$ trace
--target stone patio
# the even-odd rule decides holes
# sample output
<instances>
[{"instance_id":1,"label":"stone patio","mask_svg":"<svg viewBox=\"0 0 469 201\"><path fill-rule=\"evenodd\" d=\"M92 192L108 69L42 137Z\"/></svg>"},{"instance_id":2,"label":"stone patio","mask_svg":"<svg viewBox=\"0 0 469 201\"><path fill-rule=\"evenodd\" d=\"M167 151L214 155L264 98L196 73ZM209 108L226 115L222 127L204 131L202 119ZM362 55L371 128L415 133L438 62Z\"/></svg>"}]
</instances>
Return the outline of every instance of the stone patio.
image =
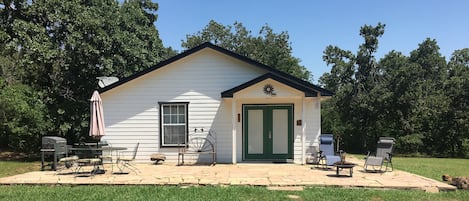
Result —
<instances>
[{"instance_id":1,"label":"stone patio","mask_svg":"<svg viewBox=\"0 0 469 201\"><path fill-rule=\"evenodd\" d=\"M363 171L363 167L359 165L355 167L353 177L348 177L349 171L344 169L339 177L335 175L335 169L328 169L316 168L310 165L286 164L258 163L243 163L234 165L228 164L218 164L214 166L197 165L179 166L175 164L166 163L162 165L146 164L136 164L141 173L130 172L129 174L112 174L110 170L111 166L106 166L108 171L104 174L100 174L88 177L80 177L74 174L58 174L54 171L37 171L8 177L0 178L0 184L41 184L54 185L58 184L69 185L84 185L91 184L114 185L245 185L275 187L293 187L326 186L390 189L418 189L430 192L434 192L451 190L455 190L455 187L438 181L402 171L396 170L391 172L377 173L368 173ZM363 164L363 161L357 160L353 160L358 164Z\"/></svg>"}]
</instances>

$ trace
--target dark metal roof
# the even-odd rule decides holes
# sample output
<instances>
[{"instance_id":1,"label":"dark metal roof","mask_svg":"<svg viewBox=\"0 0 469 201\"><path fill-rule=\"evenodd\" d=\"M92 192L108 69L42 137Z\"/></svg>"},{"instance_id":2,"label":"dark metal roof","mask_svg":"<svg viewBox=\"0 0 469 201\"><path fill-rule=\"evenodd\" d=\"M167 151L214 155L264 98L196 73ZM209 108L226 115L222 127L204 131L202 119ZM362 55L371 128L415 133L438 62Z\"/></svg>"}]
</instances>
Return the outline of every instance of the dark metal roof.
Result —
<instances>
[{"instance_id":1,"label":"dark metal roof","mask_svg":"<svg viewBox=\"0 0 469 201\"><path fill-rule=\"evenodd\" d=\"M114 83L99 90L100 93L103 93L126 83L139 77L158 69L166 66L172 63L201 50L205 48L209 48L224 54L235 58L270 72L266 74L239 86L224 92L222 94L222 97L226 97L223 94L228 95L229 91L234 90L233 93L242 89L238 87L244 87L244 88L258 82L261 80L255 80L258 79L265 80L263 79L271 78L278 81L288 85L299 90L304 91L306 96L312 95L315 91L317 97L317 92L320 92L321 96L331 96L334 94L332 92L291 75L278 70L269 66L260 63L245 56L243 56L233 52L210 43L207 42L200 45L190 49L157 64L156 65L136 73L128 77L122 79Z\"/></svg>"}]
</instances>

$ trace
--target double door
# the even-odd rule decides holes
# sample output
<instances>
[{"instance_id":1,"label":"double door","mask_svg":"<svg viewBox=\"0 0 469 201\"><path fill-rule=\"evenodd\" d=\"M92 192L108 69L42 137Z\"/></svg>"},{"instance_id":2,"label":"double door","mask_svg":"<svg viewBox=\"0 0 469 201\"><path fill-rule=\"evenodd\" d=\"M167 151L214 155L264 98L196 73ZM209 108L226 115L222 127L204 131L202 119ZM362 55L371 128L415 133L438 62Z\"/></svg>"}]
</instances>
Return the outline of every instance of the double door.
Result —
<instances>
[{"instance_id":1,"label":"double door","mask_svg":"<svg viewBox=\"0 0 469 201\"><path fill-rule=\"evenodd\" d=\"M246 105L244 108L244 126L243 124L244 132L244 156L246 160L270 160L275 161L288 159L292 159L293 147L293 122L292 105Z\"/></svg>"}]
</instances>

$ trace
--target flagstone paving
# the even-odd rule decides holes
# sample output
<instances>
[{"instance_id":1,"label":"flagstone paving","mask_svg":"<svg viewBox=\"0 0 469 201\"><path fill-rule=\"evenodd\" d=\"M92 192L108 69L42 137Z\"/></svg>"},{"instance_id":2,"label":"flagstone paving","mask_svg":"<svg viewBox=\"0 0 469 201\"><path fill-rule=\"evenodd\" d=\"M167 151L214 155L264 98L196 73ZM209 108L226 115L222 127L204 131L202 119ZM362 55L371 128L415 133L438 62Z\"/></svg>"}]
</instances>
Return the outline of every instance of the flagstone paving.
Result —
<instances>
[{"instance_id":1,"label":"flagstone paving","mask_svg":"<svg viewBox=\"0 0 469 201\"><path fill-rule=\"evenodd\" d=\"M368 173L363 171L363 167L359 165L355 166L353 177L348 177L349 171L345 170L339 172L344 175L337 177L335 174L335 169L328 169L316 168L310 165L286 164L254 163L243 163L234 165L228 164L218 164L214 166L197 165L177 166L173 164L166 163L162 165L144 164L136 164L141 173L130 172L129 174L112 174L109 166L107 173L86 177L82 177L75 174L63 174L68 170L62 171L60 175L54 171L36 171L8 177L0 178L0 184L42 184L53 185L57 184L74 185L99 184L106 185L121 185L125 184L134 185L243 185L274 187L287 187L330 186L367 188L398 189L419 189L431 192L435 192L449 190L455 190L455 187L438 181L402 171L396 170L391 172L377 173ZM352 161L359 164L363 164L362 160Z\"/></svg>"}]
</instances>

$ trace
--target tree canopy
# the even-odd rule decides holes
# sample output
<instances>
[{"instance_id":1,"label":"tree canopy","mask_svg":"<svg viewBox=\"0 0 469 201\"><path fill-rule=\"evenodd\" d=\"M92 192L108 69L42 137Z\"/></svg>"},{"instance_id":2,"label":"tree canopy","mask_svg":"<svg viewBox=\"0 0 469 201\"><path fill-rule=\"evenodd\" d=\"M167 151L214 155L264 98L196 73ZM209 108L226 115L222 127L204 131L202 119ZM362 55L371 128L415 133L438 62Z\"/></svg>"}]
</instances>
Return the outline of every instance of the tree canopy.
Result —
<instances>
[{"instance_id":1,"label":"tree canopy","mask_svg":"<svg viewBox=\"0 0 469 201\"><path fill-rule=\"evenodd\" d=\"M289 39L288 32L274 33L273 29L266 25L261 28L257 36L253 36L251 31L246 29L241 23L235 22L233 26L227 25L226 26L211 20L205 28L194 34L190 35L186 35L186 40L182 42L182 47L189 49L205 42L209 42L247 57L258 61L259 62L295 76L305 80L311 80L313 75L303 66L299 64L301 60L298 58L292 56L292 48Z\"/></svg>"},{"instance_id":2,"label":"tree canopy","mask_svg":"<svg viewBox=\"0 0 469 201\"><path fill-rule=\"evenodd\" d=\"M96 77L107 76L125 77L137 71L147 68L176 53L169 48L164 48L154 24L157 19L158 5L148 0L130 0L120 3L114 0L72 0L68 1L56 0L38 1L16 0L9 0L0 2L0 74L3 79L4 87L12 90L17 88L21 90L8 94L19 97L25 95L38 98L46 110L41 106L20 112L21 108L10 108L7 116L0 116L0 122L12 122L7 119L16 117L25 119L24 112L30 112L40 119L49 119L51 126L46 134L64 136L74 142L85 137L88 123L89 98L93 90L97 87ZM2 139L7 139L14 134L9 130L4 128L0 134ZM26 128L23 135L33 135L37 138L46 133L42 132L28 132ZM18 147L15 143L8 146ZM6 96L6 92L0 95ZM38 150L32 147L31 150Z\"/></svg>"},{"instance_id":3,"label":"tree canopy","mask_svg":"<svg viewBox=\"0 0 469 201\"><path fill-rule=\"evenodd\" d=\"M378 47L379 38L384 34L385 24L379 24L375 26L366 25L360 28L360 35L364 38L364 43L360 45L356 54L338 47L329 46L325 49L323 59L332 68L330 73L325 73L320 79L320 83L326 88L335 92L335 96L323 105L323 132L332 132L342 139L344 149L355 152L364 152L375 148L378 137L383 136L395 137L397 141L397 151L404 153L421 153L436 156L448 156L469 157L469 111L465 109L468 105L469 63L469 49L456 50L448 63L440 53L436 40L432 39L426 39L408 56L396 51L391 51L378 61L374 55Z\"/></svg>"}]
</instances>

